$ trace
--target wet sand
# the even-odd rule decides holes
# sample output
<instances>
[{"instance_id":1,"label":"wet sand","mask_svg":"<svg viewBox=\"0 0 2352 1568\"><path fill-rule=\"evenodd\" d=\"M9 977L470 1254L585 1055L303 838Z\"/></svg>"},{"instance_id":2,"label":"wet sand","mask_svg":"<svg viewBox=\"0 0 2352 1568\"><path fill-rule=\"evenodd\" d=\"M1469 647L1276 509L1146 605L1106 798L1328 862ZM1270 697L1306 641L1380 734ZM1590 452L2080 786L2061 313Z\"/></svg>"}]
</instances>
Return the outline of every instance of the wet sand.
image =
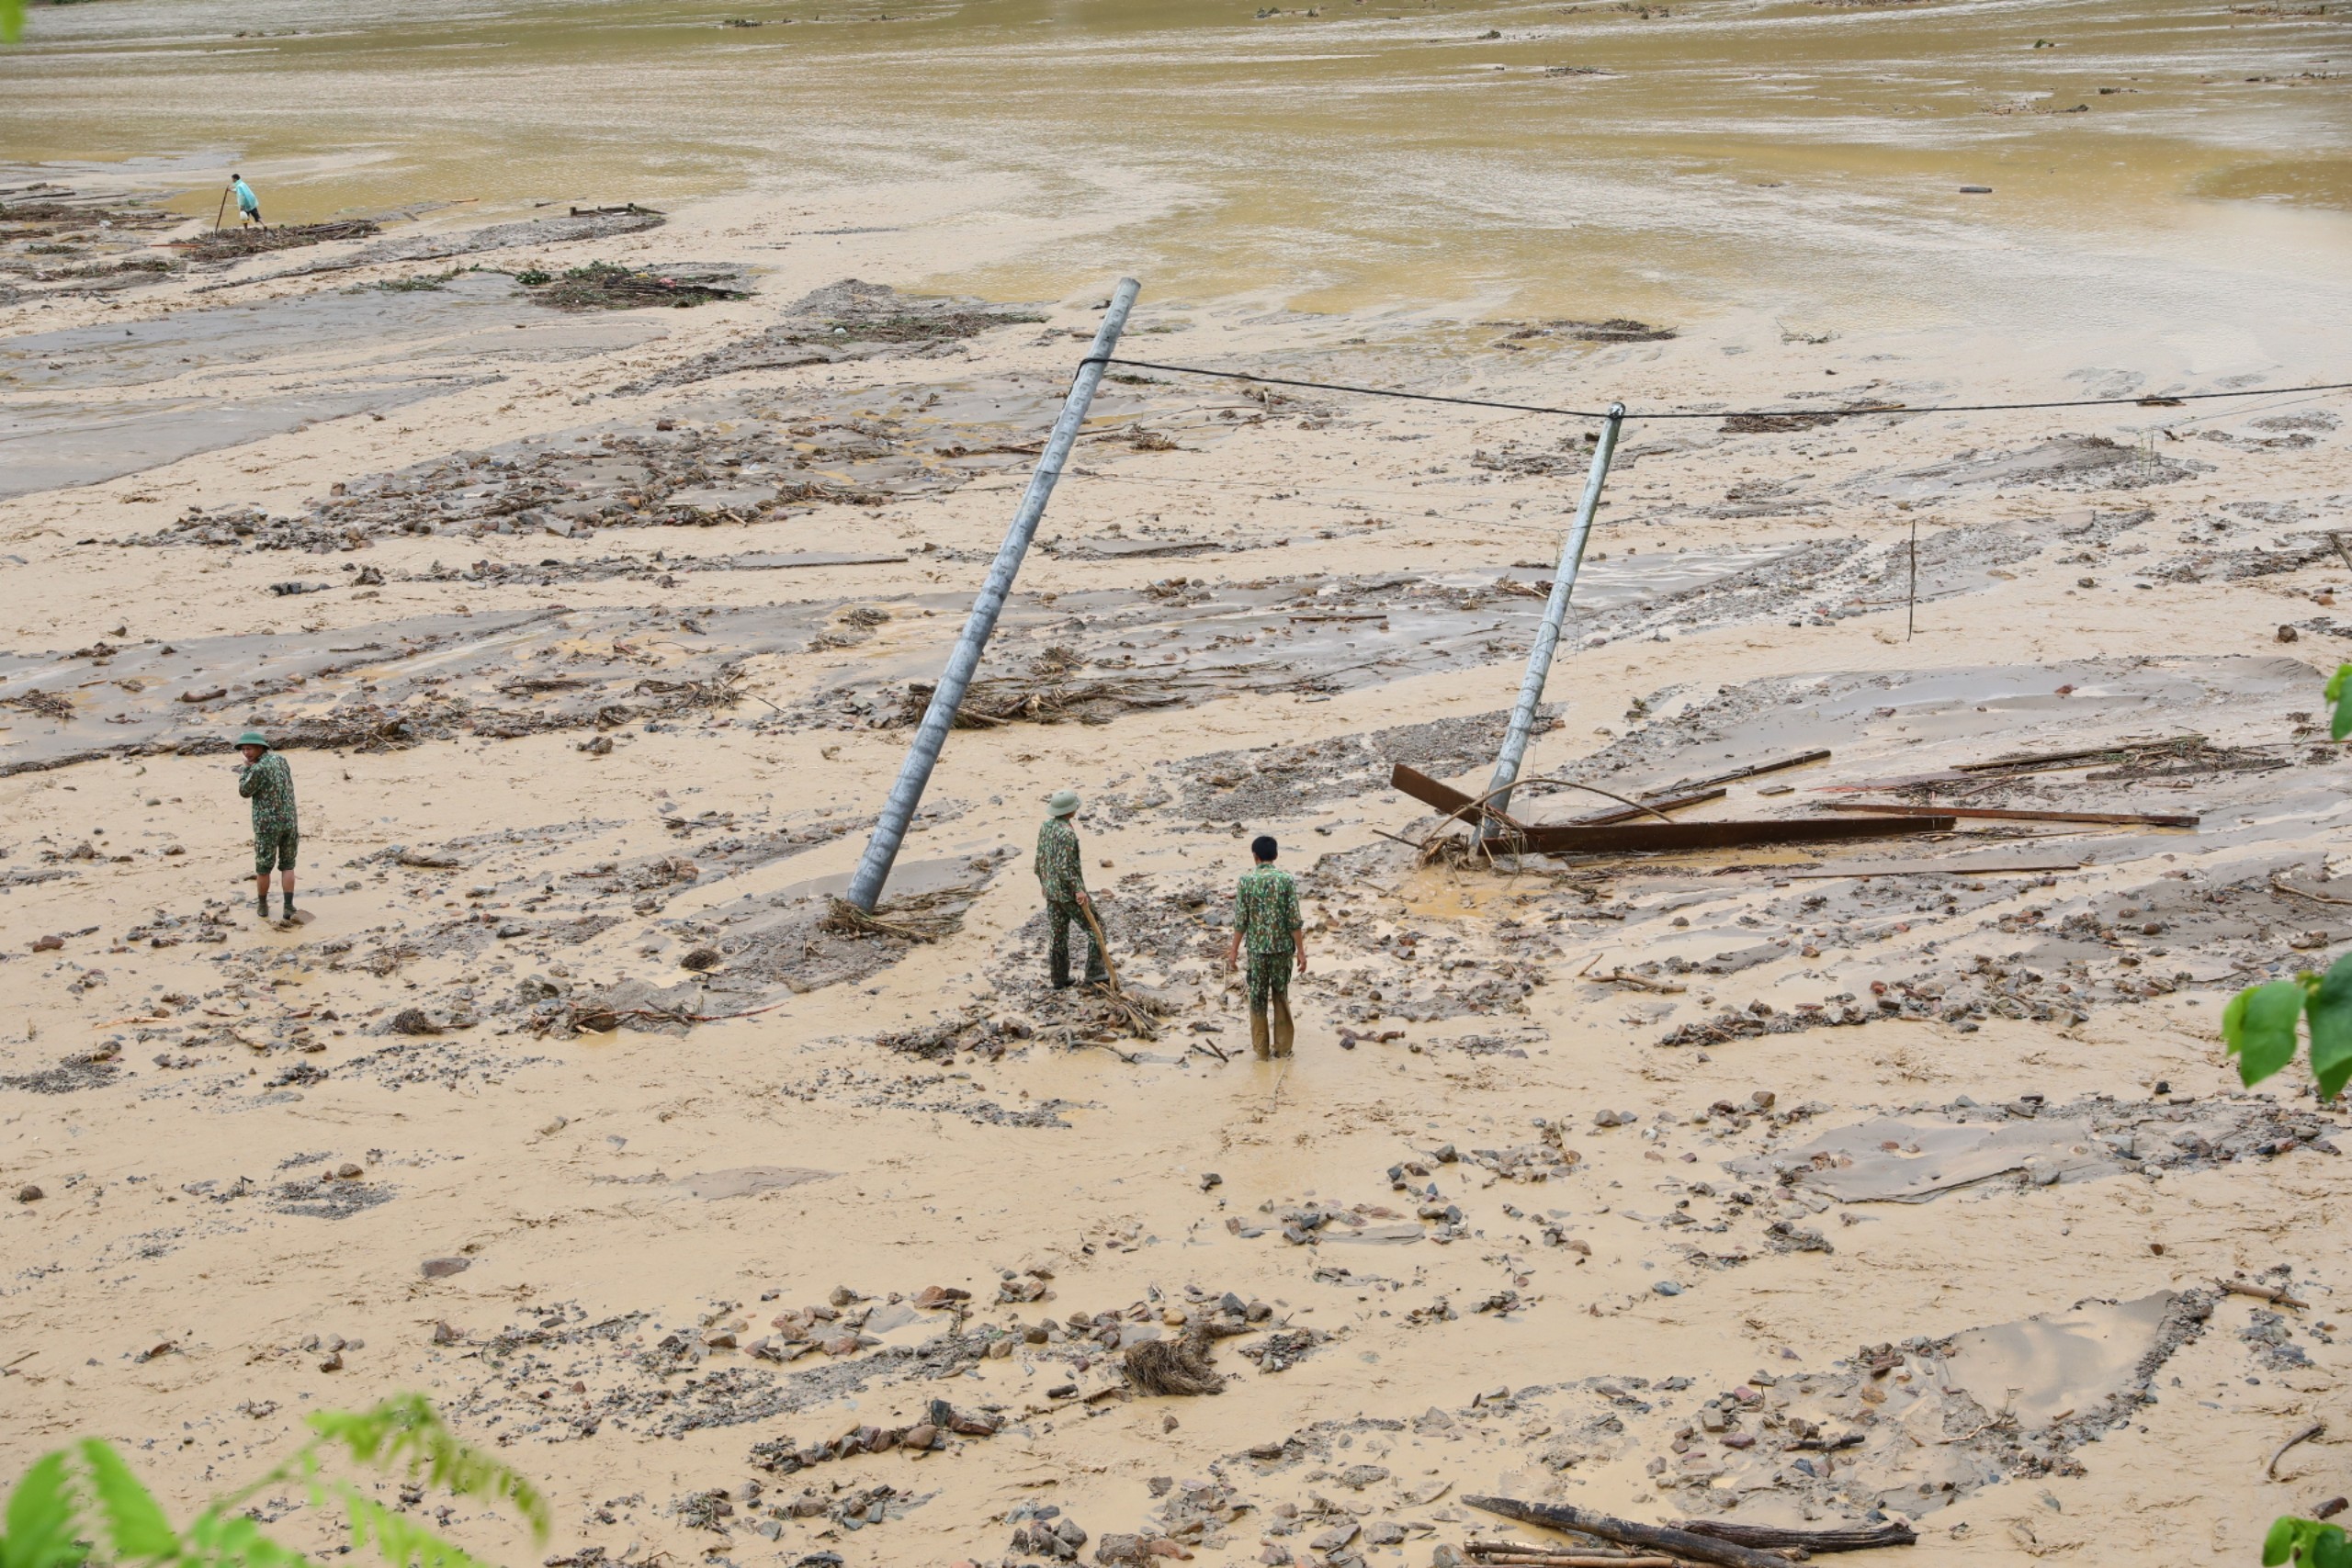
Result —
<instances>
[{"instance_id":1,"label":"wet sand","mask_svg":"<svg viewBox=\"0 0 2352 1568\"><path fill-rule=\"evenodd\" d=\"M462 233L492 212L140 279L30 278L1 312L0 553L11 590L0 654L0 1197L9 1242L0 1280L0 1458L103 1431L181 1502L248 1474L309 1409L420 1388L550 1491L559 1524L545 1550L461 1515L444 1522L498 1562L1105 1562L1428 1563L1467 1540L1535 1538L1462 1501L1492 1493L1659 1519L1917 1523L1918 1561L2250 1560L2268 1518L2352 1489L2332 1438L2268 1456L2336 1400L2342 1117L2284 1077L2243 1095L2215 1038L2231 991L2342 953L2342 761L2318 694L2352 630L2343 400L2254 393L2329 376L2338 320L2281 318L2224 344L2160 310L2030 341L1931 311L1794 331L1763 280L1736 300L1657 282L1645 342L1580 329L1525 280L1526 307L1374 309L1375 275L1312 299L1147 267L1129 355L1516 400L1683 411L2247 389L2242 403L1628 426L1530 771L1634 796L1819 748L1828 760L1733 781L1687 818L1806 815L1853 801L2197 816L2193 829L1963 818L1954 832L1837 844L1482 864L1414 851L1440 824L1386 784L1395 762L1481 788L1588 448L1573 422L1131 372L1107 383L891 884L901 934L842 931L827 919L1103 298L1084 203L1041 246L945 197L876 199L872 186L681 200L658 228L438 256L367 247ZM1164 1009L1148 1041L1048 987L1029 853L1045 794L1068 784L1124 976ZM1256 831L1302 879L1312 947L1296 1059L1253 1063L1217 922ZM226 738L252 723L285 736L303 807L303 924L257 922ZM741 271L752 297L679 310L557 313L511 274L594 261ZM1222 1392L1141 1392L1127 1352L1191 1338ZM1515 809L1558 821L1611 803L1531 784Z\"/></svg>"}]
</instances>

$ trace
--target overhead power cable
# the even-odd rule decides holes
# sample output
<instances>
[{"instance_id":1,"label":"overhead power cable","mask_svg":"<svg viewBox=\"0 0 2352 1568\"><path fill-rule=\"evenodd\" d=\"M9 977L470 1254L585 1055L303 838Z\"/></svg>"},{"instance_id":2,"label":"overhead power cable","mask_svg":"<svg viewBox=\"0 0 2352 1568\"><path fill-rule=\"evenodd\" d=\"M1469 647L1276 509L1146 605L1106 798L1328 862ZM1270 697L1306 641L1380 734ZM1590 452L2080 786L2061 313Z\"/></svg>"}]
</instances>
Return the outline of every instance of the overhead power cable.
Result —
<instances>
[{"instance_id":1,"label":"overhead power cable","mask_svg":"<svg viewBox=\"0 0 2352 1568\"><path fill-rule=\"evenodd\" d=\"M1841 408L1790 408L1754 410L1627 412L1628 420L1756 419L1800 419L1810 422L1878 415L2027 411L2112 406L2170 407L2194 400L2279 396L2352 389L2352 382L2132 397L1951 405L1907 405L1888 403ZM1595 420L1610 417L1603 412L1266 376L1232 370L1142 361L1107 355L1081 362L1352 395L1376 397Z\"/></svg>"}]
</instances>

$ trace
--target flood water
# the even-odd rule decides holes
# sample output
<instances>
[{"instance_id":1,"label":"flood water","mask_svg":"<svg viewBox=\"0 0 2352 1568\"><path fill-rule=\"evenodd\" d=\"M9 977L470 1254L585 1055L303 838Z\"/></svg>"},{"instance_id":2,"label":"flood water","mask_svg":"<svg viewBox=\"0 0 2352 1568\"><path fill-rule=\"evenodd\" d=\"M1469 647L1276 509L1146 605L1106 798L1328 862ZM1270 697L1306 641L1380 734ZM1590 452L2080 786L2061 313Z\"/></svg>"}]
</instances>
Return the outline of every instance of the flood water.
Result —
<instances>
[{"instance_id":1,"label":"flood water","mask_svg":"<svg viewBox=\"0 0 2352 1568\"><path fill-rule=\"evenodd\" d=\"M2301 361L2313 330L2342 331L2339 288L2352 243L2351 11L2196 0L1757 0L1408 6L1336 0L1260 17L1249 0L995 0L884 6L752 0L684 7L630 0L406 0L360 12L325 0L106 0L34 12L26 44L0 57L0 146L17 164L136 165L150 185L209 215L226 166L241 166L281 220L459 199L468 217L583 198L673 204L733 191L768 197L746 245L811 243L792 203L866 193L852 222L880 228L951 219L973 235L972 263L934 281L1001 298L1060 298L1123 269L1144 273L1162 300L1253 298L1295 309L1636 316L1685 322L1712 311L1762 310L1797 330L1922 327L2022 336L2189 333L2186 359Z\"/></svg>"}]
</instances>

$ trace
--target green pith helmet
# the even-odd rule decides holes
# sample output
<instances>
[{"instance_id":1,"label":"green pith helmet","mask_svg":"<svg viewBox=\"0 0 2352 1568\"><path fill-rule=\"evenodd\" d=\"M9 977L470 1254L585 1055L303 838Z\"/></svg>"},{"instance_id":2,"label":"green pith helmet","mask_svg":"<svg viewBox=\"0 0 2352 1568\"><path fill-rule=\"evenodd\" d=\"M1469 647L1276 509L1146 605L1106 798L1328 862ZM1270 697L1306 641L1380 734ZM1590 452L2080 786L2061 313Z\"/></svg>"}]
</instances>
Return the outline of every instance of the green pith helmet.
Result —
<instances>
[{"instance_id":1,"label":"green pith helmet","mask_svg":"<svg viewBox=\"0 0 2352 1568\"><path fill-rule=\"evenodd\" d=\"M1080 798L1074 790L1067 788L1056 791L1047 801L1050 815L1057 818L1063 818L1074 815L1080 809Z\"/></svg>"},{"instance_id":2,"label":"green pith helmet","mask_svg":"<svg viewBox=\"0 0 2352 1568\"><path fill-rule=\"evenodd\" d=\"M236 747L257 746L268 750L271 744L260 731L249 729L240 736L234 743Z\"/></svg>"}]
</instances>

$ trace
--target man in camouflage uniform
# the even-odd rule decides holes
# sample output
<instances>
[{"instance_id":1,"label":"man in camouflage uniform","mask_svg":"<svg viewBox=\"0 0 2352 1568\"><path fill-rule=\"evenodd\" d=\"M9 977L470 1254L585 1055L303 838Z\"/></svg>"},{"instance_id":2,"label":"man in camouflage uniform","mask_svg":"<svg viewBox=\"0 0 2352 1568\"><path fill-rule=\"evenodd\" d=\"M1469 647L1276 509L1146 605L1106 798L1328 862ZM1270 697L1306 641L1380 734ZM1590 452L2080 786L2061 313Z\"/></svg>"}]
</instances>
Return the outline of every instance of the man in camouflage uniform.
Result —
<instances>
[{"instance_id":1,"label":"man in camouflage uniform","mask_svg":"<svg viewBox=\"0 0 2352 1568\"><path fill-rule=\"evenodd\" d=\"M249 730L240 737L236 746L245 761L238 769L240 795L251 799L254 845L257 912L265 920L269 917L268 877L274 865L279 872L284 920L295 919L295 869L299 840L297 807L291 772L282 754L272 749L261 732Z\"/></svg>"},{"instance_id":2,"label":"man in camouflage uniform","mask_svg":"<svg viewBox=\"0 0 2352 1568\"><path fill-rule=\"evenodd\" d=\"M1093 911L1084 884L1079 842L1071 820L1081 804L1076 792L1067 789L1056 792L1048 800L1049 815L1038 832L1035 868L1046 902L1050 947L1050 976L1055 989L1070 987L1069 928L1076 922L1088 935L1086 982L1095 986L1108 981L1104 960L1088 920Z\"/></svg>"},{"instance_id":3,"label":"man in camouflage uniform","mask_svg":"<svg viewBox=\"0 0 2352 1568\"><path fill-rule=\"evenodd\" d=\"M1292 1055L1295 1028L1288 1007L1287 989L1294 963L1298 975L1306 974L1307 964L1298 894L1292 875L1274 866L1278 845L1272 836L1260 836L1251 842L1255 866L1239 879L1234 908L1233 934L1225 961L1229 973L1246 945L1248 955L1247 977L1253 1051L1258 1057Z\"/></svg>"}]
</instances>

